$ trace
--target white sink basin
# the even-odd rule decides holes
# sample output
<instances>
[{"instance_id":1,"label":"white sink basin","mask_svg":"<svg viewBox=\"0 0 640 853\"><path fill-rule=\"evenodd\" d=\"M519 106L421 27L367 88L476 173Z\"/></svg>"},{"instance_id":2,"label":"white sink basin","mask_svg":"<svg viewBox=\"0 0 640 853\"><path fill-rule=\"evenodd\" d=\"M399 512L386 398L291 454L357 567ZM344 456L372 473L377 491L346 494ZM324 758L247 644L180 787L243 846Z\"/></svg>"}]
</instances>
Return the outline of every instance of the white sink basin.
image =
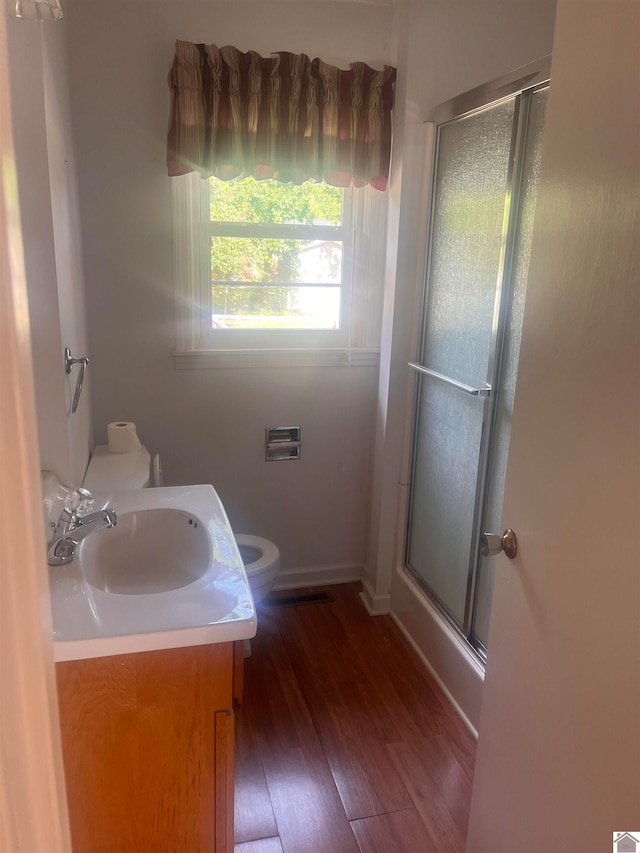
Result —
<instances>
[{"instance_id":1,"label":"white sink basin","mask_svg":"<svg viewBox=\"0 0 640 853\"><path fill-rule=\"evenodd\" d=\"M59 661L248 639L255 635L256 623L255 609L245 571L226 514L215 490L209 485L144 489L95 496L95 508L111 506L118 515L116 527L93 532L82 543L74 561L66 565L49 567L55 656Z\"/></svg>"},{"instance_id":2,"label":"white sink basin","mask_svg":"<svg viewBox=\"0 0 640 853\"><path fill-rule=\"evenodd\" d=\"M201 578L208 568L211 557L211 547L206 527L190 514L178 509L146 509L119 515L116 528L99 530L82 542L80 558L85 579L96 589L115 594L144 594L165 592L185 587Z\"/></svg>"}]
</instances>

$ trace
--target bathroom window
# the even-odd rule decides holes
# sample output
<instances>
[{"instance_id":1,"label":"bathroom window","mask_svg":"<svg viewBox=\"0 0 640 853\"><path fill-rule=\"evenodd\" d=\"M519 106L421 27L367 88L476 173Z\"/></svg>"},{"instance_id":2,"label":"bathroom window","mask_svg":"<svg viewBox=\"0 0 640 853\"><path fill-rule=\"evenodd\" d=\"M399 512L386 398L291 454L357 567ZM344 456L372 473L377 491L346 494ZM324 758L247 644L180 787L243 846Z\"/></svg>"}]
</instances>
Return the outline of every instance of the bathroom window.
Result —
<instances>
[{"instance_id":1,"label":"bathroom window","mask_svg":"<svg viewBox=\"0 0 640 853\"><path fill-rule=\"evenodd\" d=\"M342 286L349 277L348 261L351 256L351 231L349 227L351 194L340 188L321 183L306 182L300 185L248 178L223 181L213 177L203 182L202 217L210 236L207 247L209 282L205 282L206 296L210 298L210 308L206 310L203 337L215 336L219 330L262 329L291 330L341 330L349 304L341 305Z\"/></svg>"},{"instance_id":2,"label":"bathroom window","mask_svg":"<svg viewBox=\"0 0 640 853\"><path fill-rule=\"evenodd\" d=\"M270 364L348 364L377 363L386 220L386 195L370 188L344 189L321 183L285 184L270 180L259 181L249 178L226 181L189 174L172 179L174 210L176 274L178 293L178 344L173 357L177 368Z\"/></svg>"}]
</instances>

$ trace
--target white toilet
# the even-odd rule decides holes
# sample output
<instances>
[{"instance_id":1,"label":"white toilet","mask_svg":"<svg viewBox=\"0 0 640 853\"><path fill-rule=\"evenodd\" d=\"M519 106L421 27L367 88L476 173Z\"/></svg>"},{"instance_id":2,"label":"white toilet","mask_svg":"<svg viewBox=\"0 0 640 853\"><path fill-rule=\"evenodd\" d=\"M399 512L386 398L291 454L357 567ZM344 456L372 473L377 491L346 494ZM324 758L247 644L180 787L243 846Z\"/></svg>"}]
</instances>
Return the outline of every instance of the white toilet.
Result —
<instances>
[{"instance_id":1,"label":"white toilet","mask_svg":"<svg viewBox=\"0 0 640 853\"><path fill-rule=\"evenodd\" d=\"M256 604L263 600L272 587L279 570L280 562L280 555L277 546L272 542L261 537L245 534L237 534L235 537L242 560L244 564L254 600Z\"/></svg>"},{"instance_id":2,"label":"white toilet","mask_svg":"<svg viewBox=\"0 0 640 853\"><path fill-rule=\"evenodd\" d=\"M236 534L235 538L245 569L255 604L259 604L272 588L279 569L280 561L280 555L277 546L269 540L257 536L246 534ZM245 659L251 656L251 646L249 640L244 640L244 655Z\"/></svg>"}]
</instances>

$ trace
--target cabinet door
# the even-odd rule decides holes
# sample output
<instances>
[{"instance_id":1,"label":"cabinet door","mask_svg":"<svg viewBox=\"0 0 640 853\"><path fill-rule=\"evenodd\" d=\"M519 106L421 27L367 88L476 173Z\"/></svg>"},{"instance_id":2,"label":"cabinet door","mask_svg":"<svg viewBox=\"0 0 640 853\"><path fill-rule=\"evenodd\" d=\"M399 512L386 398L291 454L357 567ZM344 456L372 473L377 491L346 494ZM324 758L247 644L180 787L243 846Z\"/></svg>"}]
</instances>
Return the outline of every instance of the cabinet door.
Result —
<instances>
[{"instance_id":1,"label":"cabinet door","mask_svg":"<svg viewBox=\"0 0 640 853\"><path fill-rule=\"evenodd\" d=\"M215 853L232 853L234 845L234 826L233 822L234 806L234 715L232 710L218 710L215 715L215 784L214 788L215 818Z\"/></svg>"},{"instance_id":2,"label":"cabinet door","mask_svg":"<svg viewBox=\"0 0 640 853\"><path fill-rule=\"evenodd\" d=\"M233 821L233 719L232 708L233 644L229 643L59 663L57 669L63 748L73 846L76 853L116 849L120 853L160 850L218 853L232 851Z\"/></svg>"}]
</instances>

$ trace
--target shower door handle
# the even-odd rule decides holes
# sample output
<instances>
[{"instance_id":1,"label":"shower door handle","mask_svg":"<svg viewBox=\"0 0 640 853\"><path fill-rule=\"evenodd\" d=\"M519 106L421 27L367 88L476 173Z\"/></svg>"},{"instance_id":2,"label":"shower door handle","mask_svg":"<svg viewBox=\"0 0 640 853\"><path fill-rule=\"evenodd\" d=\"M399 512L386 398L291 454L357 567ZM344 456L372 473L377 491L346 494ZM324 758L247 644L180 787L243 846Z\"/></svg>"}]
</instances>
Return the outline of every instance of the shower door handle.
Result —
<instances>
[{"instance_id":1,"label":"shower door handle","mask_svg":"<svg viewBox=\"0 0 640 853\"><path fill-rule=\"evenodd\" d=\"M510 559L514 559L518 550L516 534L510 527L500 536L496 534L485 533L481 534L480 539L481 551L483 556L495 556L503 552Z\"/></svg>"},{"instance_id":2,"label":"shower door handle","mask_svg":"<svg viewBox=\"0 0 640 853\"><path fill-rule=\"evenodd\" d=\"M412 369L424 375L428 376L457 389L472 396L481 397L490 397L492 388L488 385L481 388L474 387L432 369L428 368L417 362L408 362L408 366Z\"/></svg>"}]
</instances>

